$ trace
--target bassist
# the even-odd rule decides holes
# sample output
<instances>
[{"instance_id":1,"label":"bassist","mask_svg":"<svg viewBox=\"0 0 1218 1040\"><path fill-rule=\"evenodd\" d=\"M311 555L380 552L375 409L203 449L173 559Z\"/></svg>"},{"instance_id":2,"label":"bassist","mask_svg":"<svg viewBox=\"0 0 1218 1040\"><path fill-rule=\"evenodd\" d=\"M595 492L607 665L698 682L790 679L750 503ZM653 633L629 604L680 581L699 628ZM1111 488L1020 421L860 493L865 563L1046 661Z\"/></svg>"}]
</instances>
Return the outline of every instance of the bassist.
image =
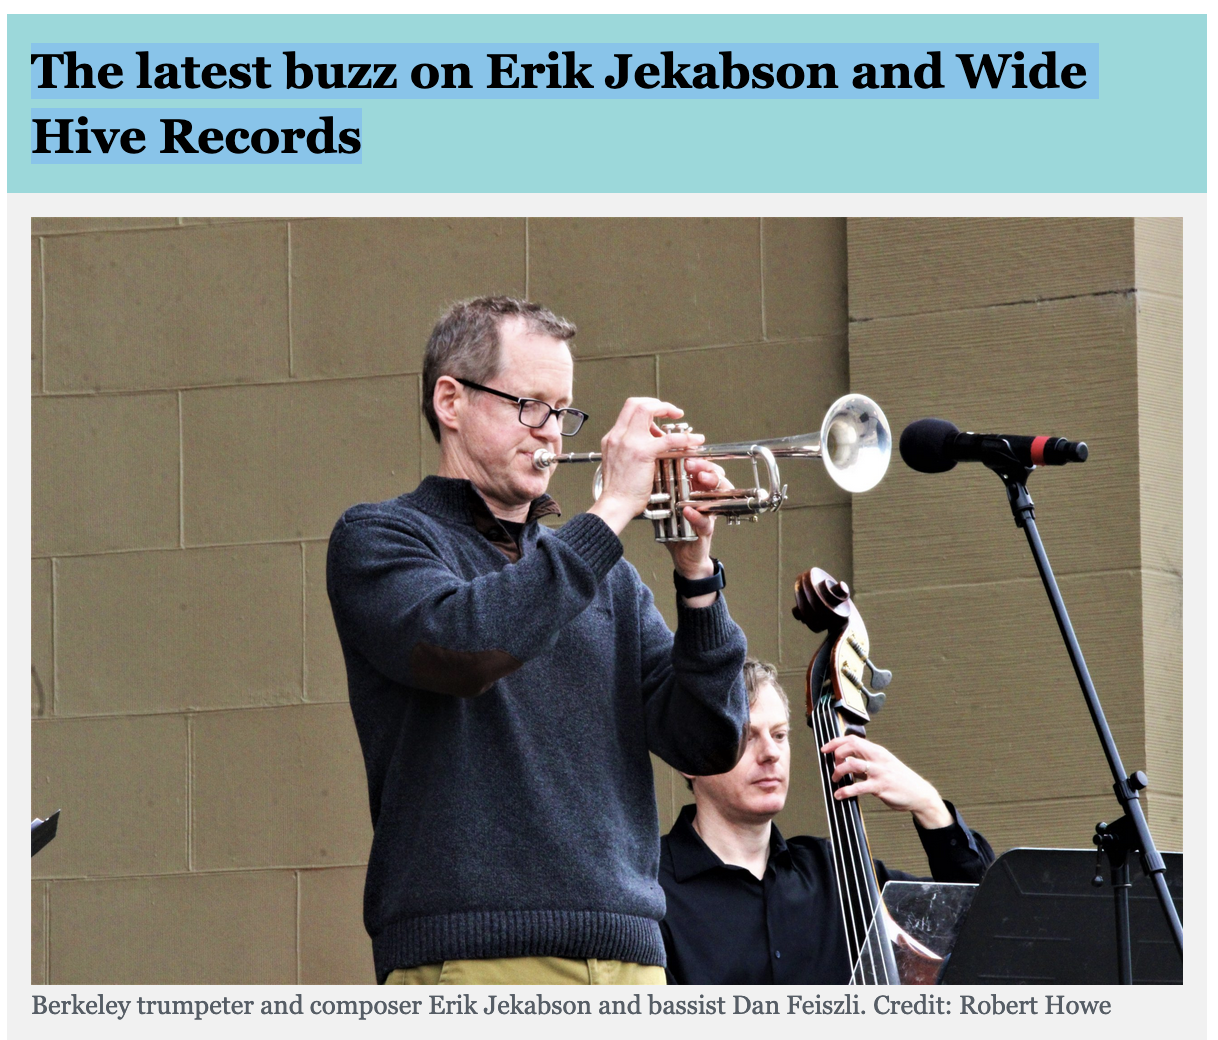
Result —
<instances>
[{"instance_id":1,"label":"bassist","mask_svg":"<svg viewBox=\"0 0 1218 1040\"><path fill-rule=\"evenodd\" d=\"M773 666L749 660L744 669L750 704L748 742L742 759L730 773L689 779L696 804L684 807L674 828L662 841L660 880L667 898L667 915L661 925L667 952L670 984L828 984L849 982L851 960L835 876L832 845L826 839L807 836L784 838L771 822L786 801L790 766L789 707ZM822 752L833 757L835 782L855 778L833 796L843 801L861 794L873 794L892 809L911 812L936 881L979 882L994 856L985 838L969 829L951 804L942 800L933 786L880 745L849 734L825 743ZM911 878L876 862L877 882Z\"/></svg>"}]
</instances>

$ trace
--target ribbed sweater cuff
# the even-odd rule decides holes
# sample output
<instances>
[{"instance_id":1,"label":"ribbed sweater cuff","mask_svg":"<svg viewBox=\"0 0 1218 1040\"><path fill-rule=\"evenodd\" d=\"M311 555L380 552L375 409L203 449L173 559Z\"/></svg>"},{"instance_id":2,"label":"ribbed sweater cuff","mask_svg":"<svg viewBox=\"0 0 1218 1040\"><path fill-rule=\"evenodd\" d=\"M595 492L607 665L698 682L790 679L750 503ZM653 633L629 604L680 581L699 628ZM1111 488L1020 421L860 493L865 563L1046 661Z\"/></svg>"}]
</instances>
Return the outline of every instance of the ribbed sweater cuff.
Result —
<instances>
[{"instance_id":1,"label":"ribbed sweater cuff","mask_svg":"<svg viewBox=\"0 0 1218 1040\"><path fill-rule=\"evenodd\" d=\"M699 654L719 649L734 638L738 628L728 612L724 596L721 591L715 601L707 607L693 608L684 605L681 597L677 596L678 639L689 652Z\"/></svg>"},{"instance_id":2,"label":"ribbed sweater cuff","mask_svg":"<svg viewBox=\"0 0 1218 1040\"><path fill-rule=\"evenodd\" d=\"M378 983L394 970L451 960L550 956L563 958L617 960L647 965L665 966L665 953L658 921L633 915L601 911L511 910L455 913L411 918L394 922L372 940Z\"/></svg>"},{"instance_id":3,"label":"ribbed sweater cuff","mask_svg":"<svg viewBox=\"0 0 1218 1040\"><path fill-rule=\"evenodd\" d=\"M580 556L596 575L598 581L605 577L623 554L623 547L619 538L603 520L594 514L583 513L576 516L556 531L555 536L562 540Z\"/></svg>"}]
</instances>

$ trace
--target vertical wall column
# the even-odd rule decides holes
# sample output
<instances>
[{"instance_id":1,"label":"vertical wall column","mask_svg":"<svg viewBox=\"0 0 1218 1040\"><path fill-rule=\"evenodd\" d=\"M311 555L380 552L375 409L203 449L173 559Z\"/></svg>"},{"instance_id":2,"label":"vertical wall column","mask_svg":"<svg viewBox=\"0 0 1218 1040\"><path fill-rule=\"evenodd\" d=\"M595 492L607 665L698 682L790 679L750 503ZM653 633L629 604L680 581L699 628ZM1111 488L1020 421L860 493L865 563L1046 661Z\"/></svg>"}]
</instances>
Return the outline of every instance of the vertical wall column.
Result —
<instances>
[{"instance_id":1,"label":"vertical wall column","mask_svg":"<svg viewBox=\"0 0 1218 1040\"><path fill-rule=\"evenodd\" d=\"M1181 396L1179 221L1089 220L915 220L848 221L850 382L880 400L898 434L913 419L937 415L975 431L1050 433L1088 441L1092 454L1086 465L1038 471L1029 482L1040 530L1126 767L1151 771L1148 818L1163 849L1181 843L1180 532L1181 473L1171 403ZM897 673L886 710L871 730L956 801L999 850L1016 845L1088 847L1095 822L1116 815L1106 765L1022 532L1015 528L1000 480L982 466L964 465L946 474L917 475L896 459L888 480L853 507L854 577L879 660ZM891 860L918 865L917 839L896 814L879 813L870 824Z\"/></svg>"}]
</instances>

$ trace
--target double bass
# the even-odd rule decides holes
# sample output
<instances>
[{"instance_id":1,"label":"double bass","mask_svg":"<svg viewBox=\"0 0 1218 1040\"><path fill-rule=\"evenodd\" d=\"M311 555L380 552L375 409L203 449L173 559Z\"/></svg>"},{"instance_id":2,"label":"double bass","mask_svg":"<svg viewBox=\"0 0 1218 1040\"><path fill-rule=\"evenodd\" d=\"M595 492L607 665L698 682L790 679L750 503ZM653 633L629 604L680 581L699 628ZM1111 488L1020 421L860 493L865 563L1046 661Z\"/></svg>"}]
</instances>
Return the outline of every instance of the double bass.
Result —
<instances>
[{"instance_id":1,"label":"double bass","mask_svg":"<svg viewBox=\"0 0 1218 1040\"><path fill-rule=\"evenodd\" d=\"M865 727L886 696L865 686L864 668L871 670L873 686L881 690L891 679L891 673L876 668L871 661L867 629L846 585L817 567L801 574L795 585L796 604L792 615L816 633L827 632L827 637L808 667L806 690L807 719L817 743L820 774L833 849L834 869L852 971L851 984L934 984L946 959L916 940L893 921L883 903L857 798L836 799L833 792L854 782L853 775L834 781L834 756L818 751L830 740L847 735L865 736Z\"/></svg>"}]
</instances>

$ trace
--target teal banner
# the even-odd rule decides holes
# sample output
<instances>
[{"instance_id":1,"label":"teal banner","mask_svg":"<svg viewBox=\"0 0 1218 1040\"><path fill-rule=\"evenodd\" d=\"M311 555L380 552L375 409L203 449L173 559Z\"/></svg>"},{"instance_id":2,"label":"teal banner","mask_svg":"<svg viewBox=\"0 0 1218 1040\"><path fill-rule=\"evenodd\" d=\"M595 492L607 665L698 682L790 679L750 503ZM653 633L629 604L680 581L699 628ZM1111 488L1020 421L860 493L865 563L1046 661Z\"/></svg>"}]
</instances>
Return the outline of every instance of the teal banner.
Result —
<instances>
[{"instance_id":1,"label":"teal banner","mask_svg":"<svg viewBox=\"0 0 1218 1040\"><path fill-rule=\"evenodd\" d=\"M174 192L1200 192L1206 184L1206 19L1201 15L853 16L536 16L59 16L9 16L9 191Z\"/></svg>"}]
</instances>

